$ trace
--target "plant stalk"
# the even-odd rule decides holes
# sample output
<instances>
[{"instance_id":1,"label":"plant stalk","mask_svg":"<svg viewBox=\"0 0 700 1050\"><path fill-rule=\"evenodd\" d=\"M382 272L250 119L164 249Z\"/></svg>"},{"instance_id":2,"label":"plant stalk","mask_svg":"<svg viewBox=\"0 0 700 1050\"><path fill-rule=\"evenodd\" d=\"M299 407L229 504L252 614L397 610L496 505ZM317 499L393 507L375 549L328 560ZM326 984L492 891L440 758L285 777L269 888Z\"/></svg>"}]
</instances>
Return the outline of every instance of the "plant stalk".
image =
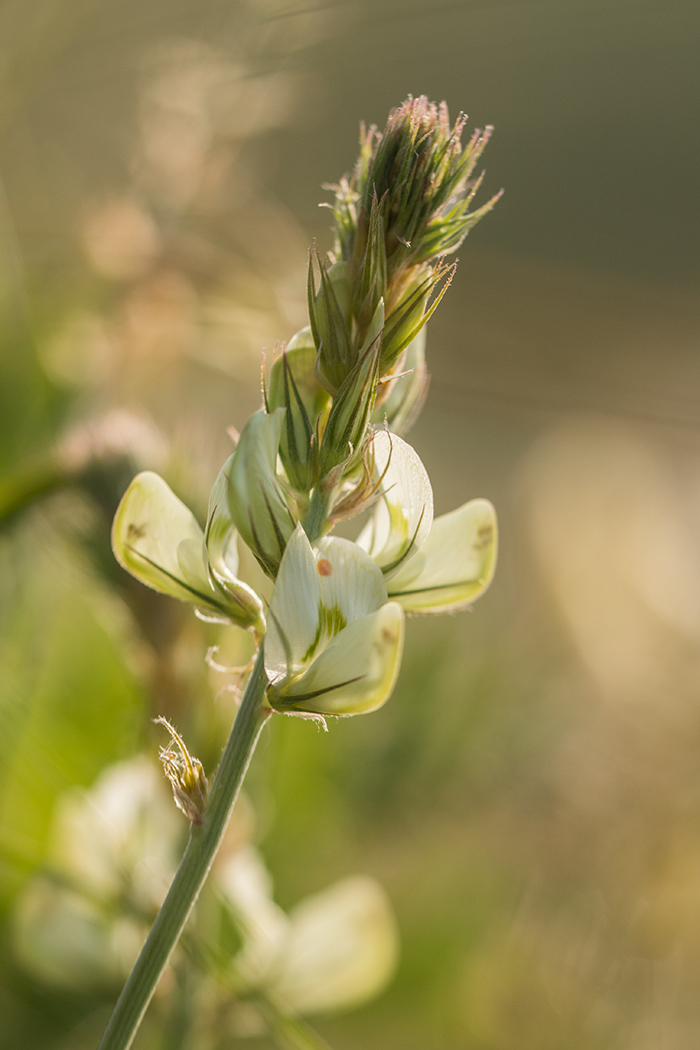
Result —
<instances>
[{"instance_id":1,"label":"plant stalk","mask_svg":"<svg viewBox=\"0 0 700 1050\"><path fill-rule=\"evenodd\" d=\"M262 706L267 683L261 646L220 763L213 780L202 825L192 827L187 847L164 902L121 994L97 1050L126 1050L130 1047L162 973L177 942L209 871L226 828L235 801L263 724L271 712Z\"/></svg>"}]
</instances>

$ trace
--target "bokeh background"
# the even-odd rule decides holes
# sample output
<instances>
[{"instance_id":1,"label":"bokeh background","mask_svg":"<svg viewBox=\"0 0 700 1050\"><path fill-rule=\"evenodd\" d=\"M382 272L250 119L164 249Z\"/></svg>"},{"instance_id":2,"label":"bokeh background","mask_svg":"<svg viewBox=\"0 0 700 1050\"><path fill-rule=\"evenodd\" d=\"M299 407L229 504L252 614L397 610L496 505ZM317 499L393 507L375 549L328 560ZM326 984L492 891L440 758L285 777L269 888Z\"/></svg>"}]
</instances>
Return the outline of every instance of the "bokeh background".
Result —
<instances>
[{"instance_id":1,"label":"bokeh background","mask_svg":"<svg viewBox=\"0 0 700 1050\"><path fill-rule=\"evenodd\" d=\"M0 1047L67 1050L95 1045L116 989L89 993L44 984L16 955L13 914L24 885L47 860L55 800L70 786L91 784L106 765L163 742L150 720L160 713L175 721L211 770L233 714L230 679L204 664L207 646L220 644L227 663L248 655L240 644L127 579L109 553L109 522L120 493L138 467L157 468L200 515L234 427L259 403L259 354L304 324L306 251L313 238L329 247L323 189L354 163L359 119L379 123L409 93L426 95L497 129L486 153L486 193L507 192L460 249L458 276L428 330L431 394L411 437L433 480L438 514L474 496L489 496L501 514L501 557L495 585L470 614L410 621L402 676L391 702L376 715L335 723L327 736L308 723L279 717L263 739L247 784L256 837L283 907L351 872L371 873L387 888L403 943L398 971L387 991L364 1008L313 1022L334 1050L694 1050L700 1041L700 382L698 276L698 7L694 0L362 0L332 4L310 0L121 0L4 0L0 9L0 515ZM151 1029L140 1047L198 1046ZM263 1037L219 1044L266 1048Z\"/></svg>"}]
</instances>

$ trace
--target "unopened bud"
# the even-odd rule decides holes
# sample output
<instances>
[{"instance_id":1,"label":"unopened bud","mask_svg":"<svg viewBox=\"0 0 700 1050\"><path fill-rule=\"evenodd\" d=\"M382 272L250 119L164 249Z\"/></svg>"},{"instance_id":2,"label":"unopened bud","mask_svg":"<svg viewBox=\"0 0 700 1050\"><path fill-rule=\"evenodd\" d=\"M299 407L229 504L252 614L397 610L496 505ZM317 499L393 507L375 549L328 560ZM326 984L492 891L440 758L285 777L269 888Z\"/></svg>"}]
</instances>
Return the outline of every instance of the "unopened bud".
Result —
<instances>
[{"instance_id":1,"label":"unopened bud","mask_svg":"<svg viewBox=\"0 0 700 1050\"><path fill-rule=\"evenodd\" d=\"M353 311L356 319L359 339L364 339L380 301L386 301L387 293L387 265L384 229L384 213L385 199L379 201L375 192L372 199L366 240L358 238L355 244L355 266L356 276L353 292Z\"/></svg>"},{"instance_id":2,"label":"unopened bud","mask_svg":"<svg viewBox=\"0 0 700 1050\"><path fill-rule=\"evenodd\" d=\"M195 826L203 823L208 794L208 782L201 762L190 754L182 738L168 721L163 717L158 717L154 721L165 726L172 738L166 748L160 748L159 756L166 775L171 784L175 803Z\"/></svg>"},{"instance_id":3,"label":"unopened bud","mask_svg":"<svg viewBox=\"0 0 700 1050\"><path fill-rule=\"evenodd\" d=\"M318 467L318 437L320 426L324 422L330 399L329 395L315 377L314 370L317 354L311 330L307 328L296 335L275 362L271 371L267 401L268 413L280 408L287 409L281 433L279 452L289 483L299 492L308 492L316 482Z\"/></svg>"},{"instance_id":4,"label":"unopened bud","mask_svg":"<svg viewBox=\"0 0 700 1050\"><path fill-rule=\"evenodd\" d=\"M376 395L381 347L381 335L384 317L383 301L380 301L367 337L367 342L355 367L343 384L333 401L321 445L320 456L322 477L329 474L342 465L347 465L348 469L361 459Z\"/></svg>"},{"instance_id":5,"label":"unopened bud","mask_svg":"<svg viewBox=\"0 0 700 1050\"><path fill-rule=\"evenodd\" d=\"M268 415L263 409L253 414L245 424L236 450L232 456L228 482L228 504L231 516L238 530L265 572L274 579L288 539L294 530L296 523L284 495L277 473L277 459L286 410L279 407Z\"/></svg>"},{"instance_id":6,"label":"unopened bud","mask_svg":"<svg viewBox=\"0 0 700 1050\"><path fill-rule=\"evenodd\" d=\"M357 356L353 342L351 312L352 296L349 268L346 262L337 262L329 267L316 255L316 260L320 270L320 288L316 290L314 271L314 253L310 252L308 279L308 305L311 328L318 356L316 377L331 394L335 394L355 364Z\"/></svg>"}]
</instances>

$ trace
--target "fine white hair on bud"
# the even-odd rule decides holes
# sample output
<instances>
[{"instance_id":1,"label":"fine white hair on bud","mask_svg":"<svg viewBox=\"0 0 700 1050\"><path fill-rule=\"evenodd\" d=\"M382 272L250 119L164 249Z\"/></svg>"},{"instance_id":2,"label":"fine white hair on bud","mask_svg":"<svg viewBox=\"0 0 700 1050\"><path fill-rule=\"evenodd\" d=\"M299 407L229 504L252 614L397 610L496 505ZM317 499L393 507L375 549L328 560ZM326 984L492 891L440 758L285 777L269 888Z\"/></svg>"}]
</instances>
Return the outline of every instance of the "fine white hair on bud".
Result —
<instances>
[{"instance_id":1,"label":"fine white hair on bud","mask_svg":"<svg viewBox=\"0 0 700 1050\"><path fill-rule=\"evenodd\" d=\"M208 782L201 762L190 754L182 738L167 719L161 716L154 720L156 724L162 724L172 736L167 746L159 749L159 757L165 773L172 787L174 800L178 807L195 826L203 823L208 794Z\"/></svg>"}]
</instances>

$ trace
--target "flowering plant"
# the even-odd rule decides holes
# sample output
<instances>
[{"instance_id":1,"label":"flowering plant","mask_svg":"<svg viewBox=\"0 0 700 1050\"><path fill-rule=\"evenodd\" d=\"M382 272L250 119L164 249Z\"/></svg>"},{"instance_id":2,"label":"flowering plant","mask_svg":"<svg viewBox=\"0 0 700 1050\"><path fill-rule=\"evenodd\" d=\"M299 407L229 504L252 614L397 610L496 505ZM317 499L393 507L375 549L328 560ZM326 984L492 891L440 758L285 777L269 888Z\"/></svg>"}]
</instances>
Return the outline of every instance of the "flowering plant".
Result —
<instances>
[{"instance_id":1,"label":"flowering plant","mask_svg":"<svg viewBox=\"0 0 700 1050\"><path fill-rule=\"evenodd\" d=\"M315 247L310 254L308 276L309 325L278 351L269 369L263 368L263 405L248 420L213 486L204 529L159 476L146 471L132 480L113 521L113 548L122 565L146 585L194 605L198 615L252 631L258 652L226 750L209 793L203 771L182 747L182 761L170 759L167 770L178 804L192 821L190 841L171 888L102 1040L102 1050L128 1047L212 861L262 723L274 712L321 719L373 711L391 696L401 664L405 613L455 612L476 600L490 584L496 559L496 521L491 503L480 498L434 520L431 482L417 454L403 438L426 394L425 326L448 287L456 266L445 261L499 196L472 212L469 207L482 179L471 176L491 132L478 132L462 147L463 115L451 126L444 102L438 107L424 98L410 99L391 113L385 130L362 130L360 155L353 174L333 188L334 247L324 260ZM269 606L239 577L237 538L241 537L274 585ZM368 511L371 516L355 542L331 535L335 524Z\"/></svg>"}]
</instances>

